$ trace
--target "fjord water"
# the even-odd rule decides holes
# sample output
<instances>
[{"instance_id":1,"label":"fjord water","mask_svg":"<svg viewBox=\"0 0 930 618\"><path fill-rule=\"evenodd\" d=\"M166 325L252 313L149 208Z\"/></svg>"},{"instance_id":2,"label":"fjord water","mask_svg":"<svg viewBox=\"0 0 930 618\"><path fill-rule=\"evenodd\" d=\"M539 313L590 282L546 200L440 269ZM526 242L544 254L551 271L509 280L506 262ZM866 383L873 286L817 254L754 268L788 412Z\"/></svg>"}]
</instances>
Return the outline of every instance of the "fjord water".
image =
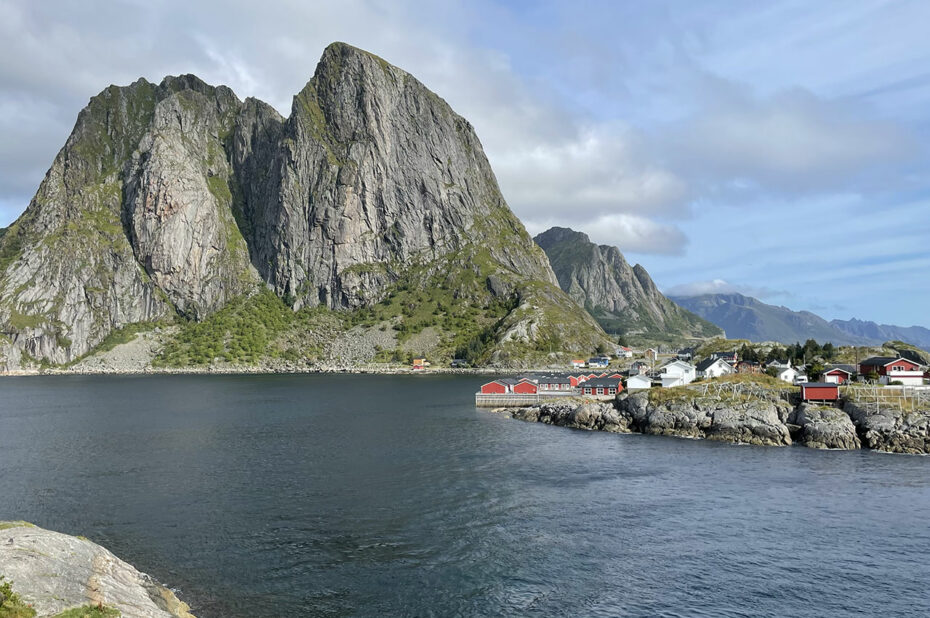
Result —
<instances>
[{"instance_id":1,"label":"fjord water","mask_svg":"<svg viewBox=\"0 0 930 618\"><path fill-rule=\"evenodd\" d=\"M27 377L0 380L0 519L24 519L54 530L88 536L140 569L177 588L198 616L616 616L620 615L709 616L917 615L930 613L930 458L859 452L821 452L800 448L764 448L655 437L584 432L518 421L472 407L480 377L428 376L300 375L296 376Z\"/></svg>"}]
</instances>

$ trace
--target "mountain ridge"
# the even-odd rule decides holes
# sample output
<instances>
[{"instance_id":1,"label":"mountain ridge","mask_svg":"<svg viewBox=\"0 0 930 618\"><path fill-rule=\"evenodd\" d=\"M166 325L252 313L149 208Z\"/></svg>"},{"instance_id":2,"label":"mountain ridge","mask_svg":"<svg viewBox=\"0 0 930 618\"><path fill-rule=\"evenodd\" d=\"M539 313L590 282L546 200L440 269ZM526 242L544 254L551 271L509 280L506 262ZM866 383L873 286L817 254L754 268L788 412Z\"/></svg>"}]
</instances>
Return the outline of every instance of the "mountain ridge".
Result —
<instances>
[{"instance_id":1,"label":"mountain ridge","mask_svg":"<svg viewBox=\"0 0 930 618\"><path fill-rule=\"evenodd\" d=\"M669 301L657 288L645 268L638 264L631 267L617 247L593 243L587 235L568 228L554 227L537 235L533 240L546 252L561 288L588 311L608 331L623 335L658 338L699 338L722 335L723 331L701 318Z\"/></svg>"},{"instance_id":2,"label":"mountain ridge","mask_svg":"<svg viewBox=\"0 0 930 618\"><path fill-rule=\"evenodd\" d=\"M403 333L416 313L389 300L416 293L409 303L432 303L443 350L481 339L482 361L514 362L552 349L554 336L567 354L583 353L607 341L599 325L559 289L549 261L507 206L473 127L414 77L374 55L341 42L327 46L312 78L294 98L288 119L255 98L242 101L226 86L211 86L192 75L169 76L156 86L143 79L125 87L110 86L91 99L23 215L0 238L0 364L9 368L36 362L64 365L88 353L112 333L133 324L178 320L206 321L234 299L258 294L267 287L292 309L355 311L387 304L403 314L381 316ZM450 330L453 301L469 306L475 319Z\"/></svg>"},{"instance_id":3,"label":"mountain ridge","mask_svg":"<svg viewBox=\"0 0 930 618\"><path fill-rule=\"evenodd\" d=\"M794 311L787 307L768 304L752 297L737 293L719 293L688 296L670 296L672 301L698 314L725 329L729 337L747 339L754 342L773 341L787 344L814 339L820 343L830 342L836 345L876 345L895 340L903 341L925 349L930 345L930 330L919 327L896 327L853 319L848 321L836 320L829 321L809 311Z\"/></svg>"}]
</instances>

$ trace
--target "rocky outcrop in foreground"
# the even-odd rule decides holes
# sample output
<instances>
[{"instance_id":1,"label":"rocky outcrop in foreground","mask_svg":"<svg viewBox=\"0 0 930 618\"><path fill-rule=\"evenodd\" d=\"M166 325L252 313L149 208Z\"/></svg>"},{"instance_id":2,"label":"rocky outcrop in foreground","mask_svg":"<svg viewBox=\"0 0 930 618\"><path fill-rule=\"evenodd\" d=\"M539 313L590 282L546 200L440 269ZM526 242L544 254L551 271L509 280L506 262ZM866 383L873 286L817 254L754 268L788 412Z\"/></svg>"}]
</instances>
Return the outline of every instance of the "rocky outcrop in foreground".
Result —
<instances>
[{"instance_id":1,"label":"rocky outcrop in foreground","mask_svg":"<svg viewBox=\"0 0 930 618\"><path fill-rule=\"evenodd\" d=\"M798 443L810 448L852 450L864 447L893 453L930 454L930 411L905 412L887 409L867 408L854 402L846 402L843 409L802 403L795 406L776 395L749 397L713 397L688 389L623 394L611 402L592 402L574 399L561 400L524 408L499 408L495 410L521 420L532 421L572 428L620 433L638 433L714 440L743 444L782 446Z\"/></svg>"},{"instance_id":2,"label":"rocky outcrop in foreground","mask_svg":"<svg viewBox=\"0 0 930 618\"><path fill-rule=\"evenodd\" d=\"M120 559L104 548L88 540L47 530L22 522L0 522L0 574L13 583L13 590L23 602L31 606L39 617L56 615L71 608L100 605L118 610L123 617L156 618L193 618L188 606L177 598L174 593Z\"/></svg>"}]
</instances>

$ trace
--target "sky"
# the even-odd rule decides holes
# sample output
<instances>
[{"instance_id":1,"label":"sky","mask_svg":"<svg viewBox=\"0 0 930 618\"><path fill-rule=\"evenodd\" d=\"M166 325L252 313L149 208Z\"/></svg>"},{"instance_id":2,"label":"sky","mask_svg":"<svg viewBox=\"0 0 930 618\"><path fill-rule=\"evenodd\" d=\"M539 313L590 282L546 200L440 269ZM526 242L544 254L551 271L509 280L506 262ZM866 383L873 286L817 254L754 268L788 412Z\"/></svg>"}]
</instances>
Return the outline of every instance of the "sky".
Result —
<instances>
[{"instance_id":1,"label":"sky","mask_svg":"<svg viewBox=\"0 0 930 618\"><path fill-rule=\"evenodd\" d=\"M642 263L665 293L742 292L768 302L839 319L857 318L898 325L930 325L930 36L930 3L923 1L794 1L758 3L739 1L413 1L185 0L0 0L0 227L21 215L88 99L110 84L127 85L141 76L158 83L164 76L193 72L209 83L229 85L239 97L258 96L288 116L293 96L307 83L326 44L341 40L377 54L416 76L474 125L510 206L533 235L557 224L586 232L595 242L618 246L630 262Z\"/></svg>"}]
</instances>

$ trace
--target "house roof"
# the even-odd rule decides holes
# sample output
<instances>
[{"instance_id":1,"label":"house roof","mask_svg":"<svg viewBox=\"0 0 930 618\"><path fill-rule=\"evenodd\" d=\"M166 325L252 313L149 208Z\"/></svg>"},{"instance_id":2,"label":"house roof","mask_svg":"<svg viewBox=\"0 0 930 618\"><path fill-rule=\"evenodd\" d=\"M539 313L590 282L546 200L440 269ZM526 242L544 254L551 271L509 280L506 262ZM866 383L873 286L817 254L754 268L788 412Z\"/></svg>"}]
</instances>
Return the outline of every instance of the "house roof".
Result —
<instances>
[{"instance_id":1,"label":"house roof","mask_svg":"<svg viewBox=\"0 0 930 618\"><path fill-rule=\"evenodd\" d=\"M807 382L800 385L802 389L809 388L819 388L823 387L838 388L838 385L834 383L816 382Z\"/></svg>"},{"instance_id":2,"label":"house roof","mask_svg":"<svg viewBox=\"0 0 930 618\"><path fill-rule=\"evenodd\" d=\"M866 359L860 362L860 365L877 366L884 366L896 361L901 360L909 360L902 357L890 357L875 356Z\"/></svg>"},{"instance_id":3,"label":"house roof","mask_svg":"<svg viewBox=\"0 0 930 618\"><path fill-rule=\"evenodd\" d=\"M537 380L562 380L566 381L575 374L563 373L554 373L550 374L545 374L538 376Z\"/></svg>"},{"instance_id":4,"label":"house roof","mask_svg":"<svg viewBox=\"0 0 930 618\"><path fill-rule=\"evenodd\" d=\"M605 377L603 378L596 378L588 381L584 383L584 388L591 387L595 388L600 387L616 387L622 381L618 378L609 378Z\"/></svg>"},{"instance_id":5,"label":"house roof","mask_svg":"<svg viewBox=\"0 0 930 618\"><path fill-rule=\"evenodd\" d=\"M712 366L717 363L722 363L732 368L724 359L718 358L709 358L704 360L697 364L696 369L700 371L705 371Z\"/></svg>"},{"instance_id":6,"label":"house roof","mask_svg":"<svg viewBox=\"0 0 930 618\"><path fill-rule=\"evenodd\" d=\"M681 360L675 360L668 363L661 368L664 369L671 366L676 366L681 367L687 369L694 369L695 367L691 364Z\"/></svg>"},{"instance_id":7,"label":"house roof","mask_svg":"<svg viewBox=\"0 0 930 618\"><path fill-rule=\"evenodd\" d=\"M855 367L851 365L841 364L837 364L835 365L830 365L825 369L824 373L830 373L834 371L841 371L849 375L853 375L856 371Z\"/></svg>"},{"instance_id":8,"label":"house roof","mask_svg":"<svg viewBox=\"0 0 930 618\"><path fill-rule=\"evenodd\" d=\"M652 378L648 376L639 374L634 374L636 375L633 375L628 378L628 382L631 380L643 381L642 380L651 382Z\"/></svg>"}]
</instances>

